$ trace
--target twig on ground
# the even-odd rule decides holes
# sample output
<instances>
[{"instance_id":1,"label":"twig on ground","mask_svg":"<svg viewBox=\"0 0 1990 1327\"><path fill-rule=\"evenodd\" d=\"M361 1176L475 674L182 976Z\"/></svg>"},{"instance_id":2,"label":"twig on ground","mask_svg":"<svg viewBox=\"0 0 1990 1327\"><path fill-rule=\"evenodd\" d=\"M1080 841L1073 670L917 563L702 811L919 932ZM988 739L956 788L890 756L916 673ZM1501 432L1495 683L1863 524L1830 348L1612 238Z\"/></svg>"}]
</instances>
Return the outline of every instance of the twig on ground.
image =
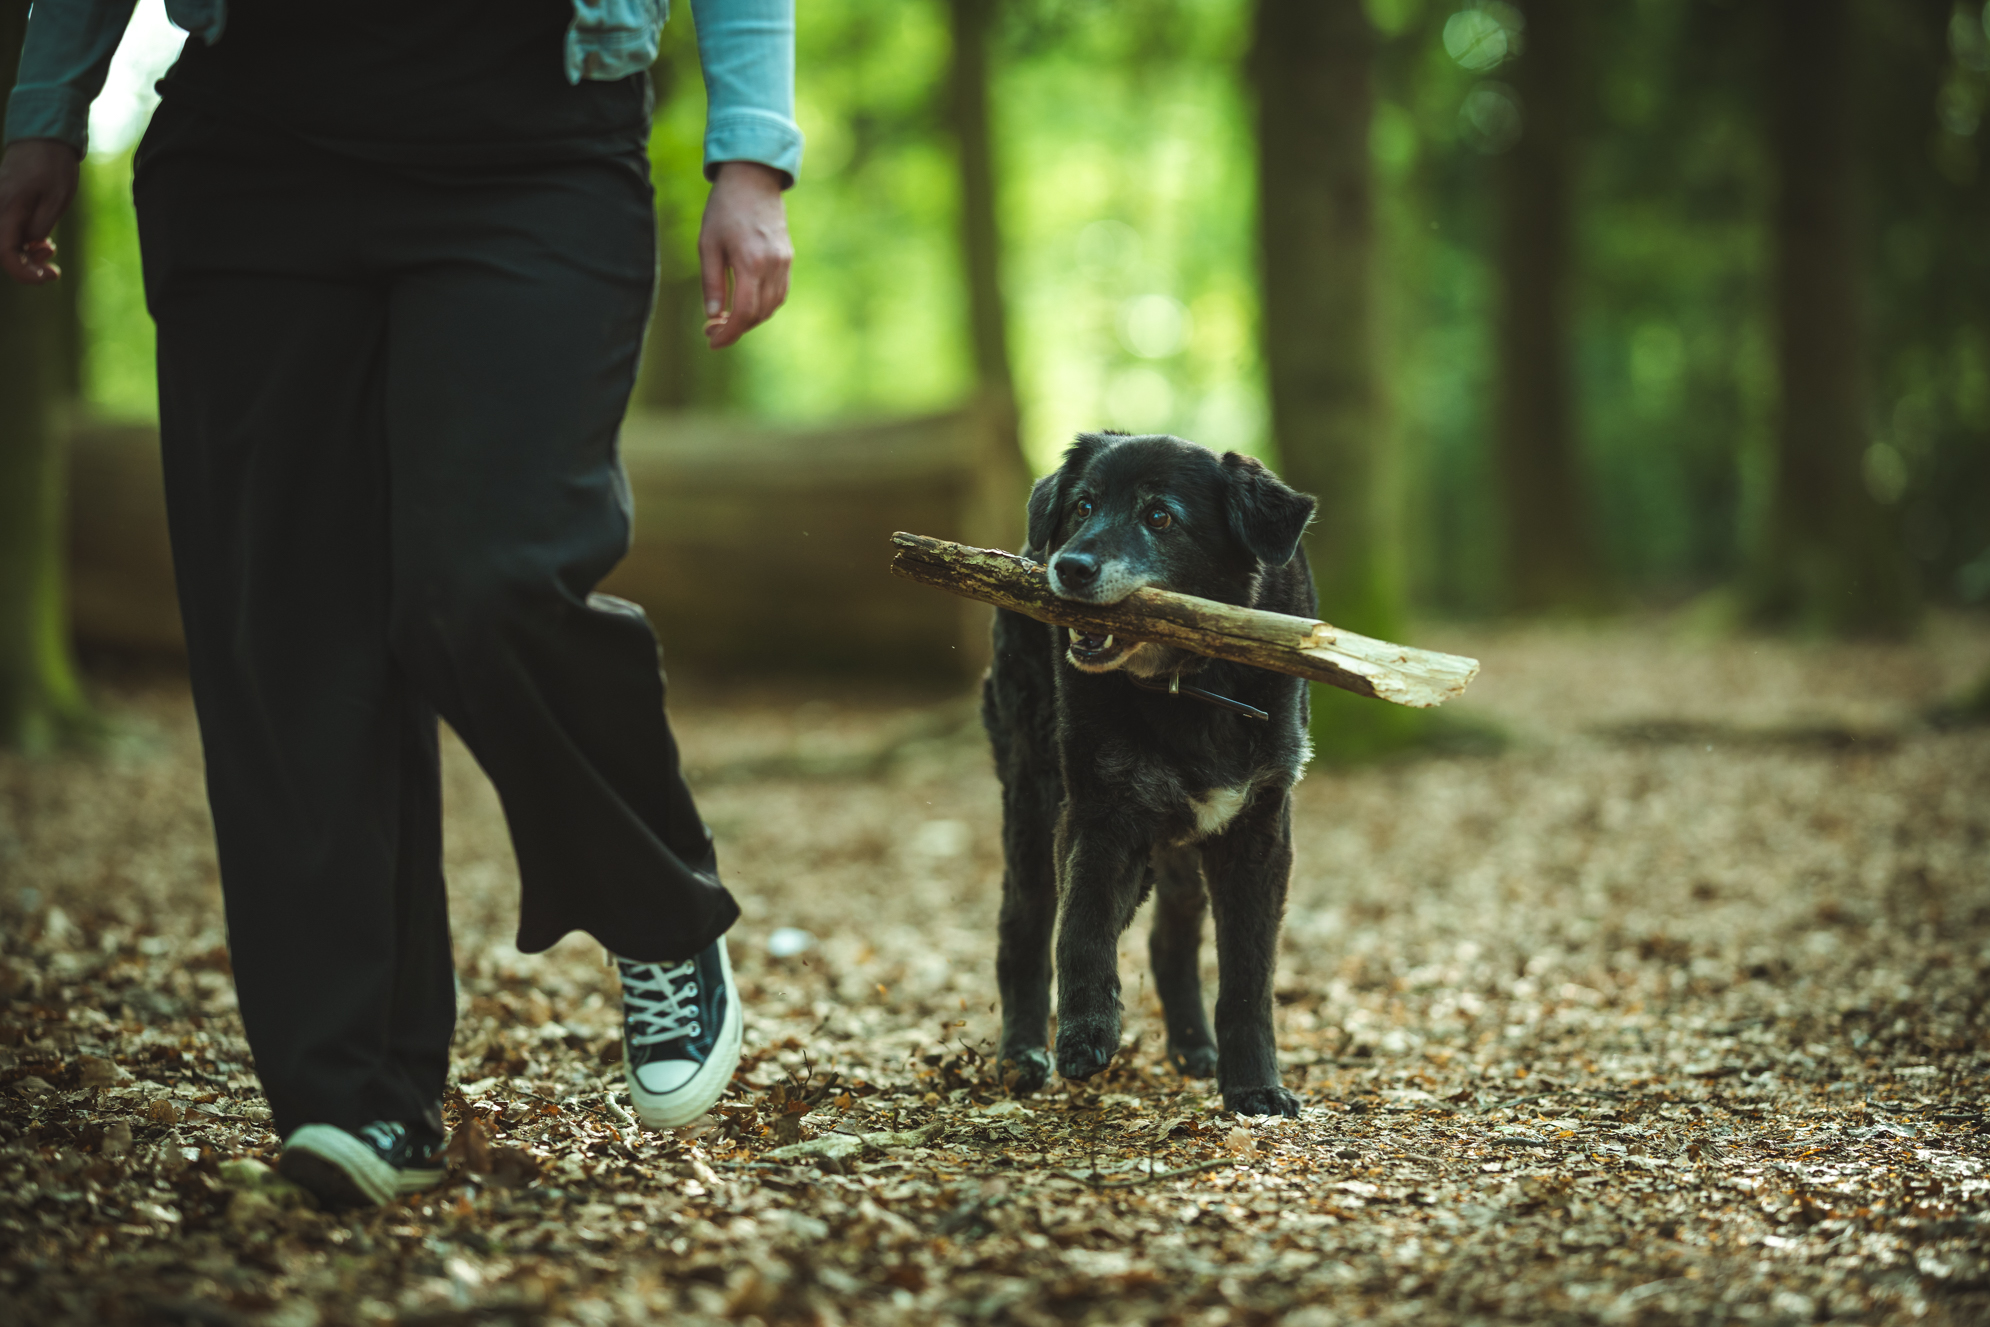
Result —
<instances>
[{"instance_id":1,"label":"twig on ground","mask_svg":"<svg viewBox=\"0 0 1990 1327\"><path fill-rule=\"evenodd\" d=\"M1492 1103L1478 1108L1477 1113L1484 1114L1558 1096L1588 1095L1614 1099L1620 1099L1628 1094L1614 1090L1571 1087L1555 1089Z\"/></svg>"},{"instance_id":2,"label":"twig on ground","mask_svg":"<svg viewBox=\"0 0 1990 1327\"><path fill-rule=\"evenodd\" d=\"M930 1142L943 1131L944 1123L937 1121L920 1129L900 1132L880 1132L867 1135L838 1127L817 1138L773 1149L764 1155L771 1160L796 1160L816 1158L837 1161L870 1152L883 1152L886 1148L919 1146Z\"/></svg>"},{"instance_id":3,"label":"twig on ground","mask_svg":"<svg viewBox=\"0 0 1990 1327\"><path fill-rule=\"evenodd\" d=\"M1200 1163L1156 1174L1137 1175L1123 1180L1111 1180L1088 1177L1074 1177L1094 1188L1105 1189L1131 1188L1151 1182L1162 1182L1195 1174L1234 1166L1236 1162L1227 1158Z\"/></svg>"}]
</instances>

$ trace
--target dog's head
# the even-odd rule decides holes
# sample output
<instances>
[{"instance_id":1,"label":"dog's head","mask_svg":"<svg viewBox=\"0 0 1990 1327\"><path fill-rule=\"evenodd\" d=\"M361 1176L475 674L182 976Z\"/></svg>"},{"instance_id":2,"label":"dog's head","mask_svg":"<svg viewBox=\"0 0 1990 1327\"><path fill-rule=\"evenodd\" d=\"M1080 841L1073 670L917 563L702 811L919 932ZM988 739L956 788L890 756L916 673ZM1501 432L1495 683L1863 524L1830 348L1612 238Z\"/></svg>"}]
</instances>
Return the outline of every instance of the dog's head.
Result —
<instances>
[{"instance_id":1,"label":"dog's head","mask_svg":"<svg viewBox=\"0 0 1990 1327\"><path fill-rule=\"evenodd\" d=\"M1072 444L1058 470L1036 482L1028 504L1028 552L1046 565L1052 589L1062 597L1090 603L1115 603L1138 588L1154 587L1235 604L1252 603L1260 576L1291 561L1317 502L1287 486L1255 459L1231 451L1220 456L1202 446L1167 435L1083 434ZM1067 659L1081 671L1102 672L1124 667L1149 676L1175 669L1185 656L1169 648L1070 631Z\"/></svg>"}]
</instances>

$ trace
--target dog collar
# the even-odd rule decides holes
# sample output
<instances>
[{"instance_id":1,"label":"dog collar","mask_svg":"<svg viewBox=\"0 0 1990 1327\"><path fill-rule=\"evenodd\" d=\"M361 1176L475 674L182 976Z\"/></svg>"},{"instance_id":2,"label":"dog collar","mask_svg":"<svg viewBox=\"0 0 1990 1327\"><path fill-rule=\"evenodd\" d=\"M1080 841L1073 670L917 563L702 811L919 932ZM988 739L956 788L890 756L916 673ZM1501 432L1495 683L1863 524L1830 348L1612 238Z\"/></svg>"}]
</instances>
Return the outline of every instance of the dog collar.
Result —
<instances>
[{"instance_id":1,"label":"dog collar","mask_svg":"<svg viewBox=\"0 0 1990 1327\"><path fill-rule=\"evenodd\" d=\"M1129 673L1122 673L1131 684L1146 690L1191 697L1257 720L1268 721L1268 712L1250 705L1183 682L1178 674L1171 675L1167 682L1150 681Z\"/></svg>"}]
</instances>

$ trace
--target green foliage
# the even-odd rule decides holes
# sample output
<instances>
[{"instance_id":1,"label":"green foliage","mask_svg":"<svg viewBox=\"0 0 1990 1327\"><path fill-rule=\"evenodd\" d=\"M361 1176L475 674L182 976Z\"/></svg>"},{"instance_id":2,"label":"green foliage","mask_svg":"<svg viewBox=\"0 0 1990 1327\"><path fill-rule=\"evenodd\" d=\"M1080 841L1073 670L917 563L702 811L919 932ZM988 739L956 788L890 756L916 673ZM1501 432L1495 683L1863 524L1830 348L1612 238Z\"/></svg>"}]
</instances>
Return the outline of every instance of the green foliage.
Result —
<instances>
[{"instance_id":1,"label":"green foliage","mask_svg":"<svg viewBox=\"0 0 1990 1327\"><path fill-rule=\"evenodd\" d=\"M1642 596L1670 599L1729 580L1744 564L1765 512L1777 389L1769 287L1775 258L1769 226L1776 167L1767 150L1764 7L1698 3L1596 6L1581 161L1575 383L1590 494L1612 579ZM1868 488L1897 510L1904 549L1920 564L1928 593L1952 601L1990 603L1990 253L1980 240L1990 219L1990 186L1977 169L1979 122L1990 97L1990 48L1982 6L1870 0L1858 7L1862 148L1872 248L1865 274L1875 409L1864 471ZM1386 37L1374 149L1384 195L1390 393L1410 474L1413 596L1423 604L1467 611L1497 602L1488 410L1492 393L1490 159L1501 145L1473 120L1473 96L1499 88L1499 66L1469 71L1444 48L1450 4L1371 0L1370 13Z\"/></svg>"},{"instance_id":2,"label":"green foliage","mask_svg":"<svg viewBox=\"0 0 1990 1327\"><path fill-rule=\"evenodd\" d=\"M1045 469L1073 432L1105 426L1177 431L1219 447L1267 450L1253 227L1254 171L1243 64L1249 0L1011 0L1003 5L993 89L1011 339L1029 457ZM1775 408L1769 212L1775 172L1766 148L1762 6L1692 2L1595 6L1580 167L1574 377L1588 489L1611 578L1637 595L1673 600L1727 582L1744 563L1764 502ZM798 113L810 140L800 186L788 196L798 259L789 307L735 351L699 360L703 401L783 419L878 414L952 406L971 388L952 150L942 112L948 29L939 3L814 0L800 8ZM1499 602L1497 483L1488 439L1494 393L1492 203L1495 159L1515 126L1500 62L1525 57L1524 8L1474 0L1366 0L1382 42L1372 146L1379 191L1382 425L1395 457L1411 601L1447 611L1486 611ZM1990 89L1990 45L1981 7L1928 0L1863 0L1859 12L1871 244L1867 276L1875 408L1865 478L1898 516L1901 540L1938 599L1990 603L1990 186L1977 146ZM153 413L151 324L144 314L126 156L89 162L90 270L85 291L89 404L111 415ZM679 7L658 72L661 111L652 145L668 281L695 275L703 108L688 7Z\"/></svg>"},{"instance_id":3,"label":"green foliage","mask_svg":"<svg viewBox=\"0 0 1990 1327\"><path fill-rule=\"evenodd\" d=\"M742 343L737 404L757 414L796 419L944 408L956 403L971 387L959 254L951 145L943 129L939 100L948 51L944 14L936 4L896 5L837 0L803 7L798 38L797 115L808 140L801 185L789 195L790 225L797 253L790 301L775 320ZM672 107L702 123L702 105Z\"/></svg>"},{"instance_id":4,"label":"green foliage","mask_svg":"<svg viewBox=\"0 0 1990 1327\"><path fill-rule=\"evenodd\" d=\"M1598 11L1599 68L1592 93L1592 128L1585 152L1589 202L1581 214L1583 280L1577 350L1581 409L1605 558L1618 582L1664 593L1720 579L1741 562L1743 533L1759 515L1775 387L1767 288L1771 257L1766 229L1773 169L1756 126L1752 78L1760 48L1741 27L1753 16L1700 6L1609 6Z\"/></svg>"},{"instance_id":5,"label":"green foliage","mask_svg":"<svg viewBox=\"0 0 1990 1327\"><path fill-rule=\"evenodd\" d=\"M106 416L148 419L157 417L157 400L154 326L146 309L135 213L131 202L131 152L84 159L81 186L85 194L89 232L81 298L83 323L88 348L84 357L86 405L93 411Z\"/></svg>"},{"instance_id":6,"label":"green foliage","mask_svg":"<svg viewBox=\"0 0 1990 1327\"><path fill-rule=\"evenodd\" d=\"M1368 764L1387 759L1430 755L1489 756L1506 749L1510 740L1505 729L1481 715L1449 708L1418 710L1372 700L1321 683L1311 687L1311 721L1309 730L1315 753L1314 763L1327 768Z\"/></svg>"},{"instance_id":7,"label":"green foliage","mask_svg":"<svg viewBox=\"0 0 1990 1327\"><path fill-rule=\"evenodd\" d=\"M1605 558L1614 581L1651 593L1719 579L1736 566L1742 521L1744 461L1763 449L1771 386L1765 294L1767 169L1744 78L1705 78L1726 33L1703 6L1601 6L1593 16L1595 56L1580 167L1574 361L1578 428ZM1489 413L1494 390L1491 166L1511 141L1480 108L1507 95L1496 65L1470 70L1445 48L1448 7L1395 0L1370 6L1387 34L1373 150L1384 190L1385 306L1393 364L1389 387L1410 469L1413 597L1455 611L1489 608L1499 597Z\"/></svg>"},{"instance_id":8,"label":"green foliage","mask_svg":"<svg viewBox=\"0 0 1990 1327\"><path fill-rule=\"evenodd\" d=\"M1312 716L1309 727L1316 758L1326 766L1360 764L1395 755L1420 745L1430 717L1424 712L1378 702L1324 684L1311 687Z\"/></svg>"},{"instance_id":9,"label":"green foliage","mask_svg":"<svg viewBox=\"0 0 1990 1327\"><path fill-rule=\"evenodd\" d=\"M1496 288L1491 261L1490 161L1463 141L1462 106L1478 81L1447 54L1441 39L1449 9L1417 0L1392 0L1368 6L1382 38L1370 149L1378 182L1379 304L1383 409L1398 454L1404 516L1405 571L1412 599L1455 611L1487 608L1500 594L1495 546L1499 514L1487 498L1496 490L1489 438L1493 392L1493 346L1490 334Z\"/></svg>"},{"instance_id":10,"label":"green foliage","mask_svg":"<svg viewBox=\"0 0 1990 1327\"><path fill-rule=\"evenodd\" d=\"M1218 448L1262 453L1266 443L1262 369L1257 349L1253 224L1255 187L1248 113L1237 74L1247 33L1247 7L1218 0L1150 0L1134 6L1071 3L1020 7L1007 33L1011 54L996 83L997 145L1003 165L1011 314L1028 453L1045 469L1075 432L1103 427L1178 432Z\"/></svg>"},{"instance_id":11,"label":"green foliage","mask_svg":"<svg viewBox=\"0 0 1990 1327\"><path fill-rule=\"evenodd\" d=\"M1047 3L1007 8L993 94L1010 321L1029 455L1045 469L1075 432L1107 426L1180 431L1224 447L1260 450L1264 433L1250 239L1252 183L1247 119L1235 73L1244 31L1243 7L1221 0L1157 0L1139 7ZM958 187L940 101L949 48L939 5L880 5L871 0L826 0L801 11L797 112L809 141L801 185L789 197L797 257L792 298L778 319L743 343L738 404L757 413L799 418L933 408L954 404L972 381L958 246ZM674 100L664 123L699 110Z\"/></svg>"}]
</instances>

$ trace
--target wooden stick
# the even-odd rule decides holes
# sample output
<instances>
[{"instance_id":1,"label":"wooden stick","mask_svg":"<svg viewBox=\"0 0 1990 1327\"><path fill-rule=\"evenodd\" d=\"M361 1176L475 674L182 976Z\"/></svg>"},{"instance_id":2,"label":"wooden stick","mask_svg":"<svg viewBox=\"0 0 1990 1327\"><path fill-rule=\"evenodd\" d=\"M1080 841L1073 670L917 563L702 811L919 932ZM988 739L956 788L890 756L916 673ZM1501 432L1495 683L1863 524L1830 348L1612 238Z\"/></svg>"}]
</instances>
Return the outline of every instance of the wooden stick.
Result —
<instances>
[{"instance_id":1,"label":"wooden stick","mask_svg":"<svg viewBox=\"0 0 1990 1327\"><path fill-rule=\"evenodd\" d=\"M1435 706L1463 692L1479 669L1477 660L1393 644L1343 631L1321 621L1241 607L1156 589L1139 589L1115 604L1088 604L1062 598L1052 591L1042 568L1019 555L900 532L891 539L896 548L890 570L896 575L1057 625L1179 647L1192 652L1320 681L1360 694L1418 708Z\"/></svg>"}]
</instances>

